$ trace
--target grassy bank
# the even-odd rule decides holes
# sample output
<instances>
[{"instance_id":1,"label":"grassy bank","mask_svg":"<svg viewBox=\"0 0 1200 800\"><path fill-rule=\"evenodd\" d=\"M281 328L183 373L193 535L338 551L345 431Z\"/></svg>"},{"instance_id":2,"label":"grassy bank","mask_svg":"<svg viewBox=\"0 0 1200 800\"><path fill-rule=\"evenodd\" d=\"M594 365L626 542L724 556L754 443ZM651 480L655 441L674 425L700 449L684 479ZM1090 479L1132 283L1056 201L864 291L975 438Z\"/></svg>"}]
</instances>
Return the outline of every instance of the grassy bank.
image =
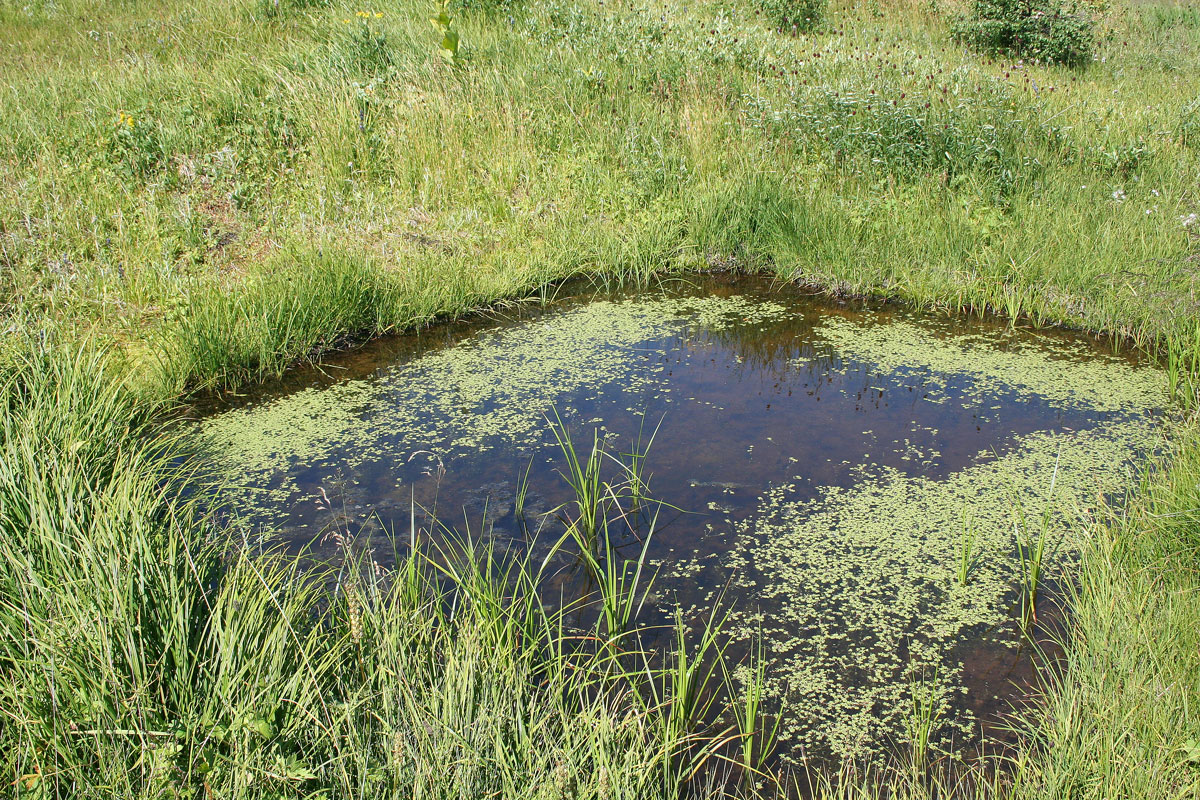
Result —
<instances>
[{"instance_id":1,"label":"grassy bank","mask_svg":"<svg viewBox=\"0 0 1200 800\"><path fill-rule=\"evenodd\" d=\"M778 33L749 7L704 3L483 2L450 9L463 43L456 67L438 58L427 6L405 2L370 8L294 0L201 5L67 1L0 6L0 362L4 363L0 530L3 537L0 762L15 791L61 795L475 794L486 787L516 796L677 795L699 746L657 695L598 652L579 650L533 599L505 594L483 568L462 576L465 602L447 613L440 583L415 576L409 593L355 578L321 613L324 588L301 579L287 560L239 555L179 492L168 445L145 438L156 412L188 393L251 383L332 347L529 294L570 275L637 279L698 267L764 270L837 293L878 293L952 311L995 311L1028 325L1065 324L1114 334L1163 355L1180 408L1194 408L1200 349L1200 220L1200 19L1183 3L1118 3L1105 16L1097 60L1077 71L977 55L950 42L951 7L930 1L833 5L825 27L802 37ZM1196 486L1200 448L1185 422L1170 465L1150 475L1123 516L1098 521L1074 606L1077 634L1004 792L1033 797L1192 797L1197 789ZM469 687L446 684L454 659Z\"/></svg>"}]
</instances>

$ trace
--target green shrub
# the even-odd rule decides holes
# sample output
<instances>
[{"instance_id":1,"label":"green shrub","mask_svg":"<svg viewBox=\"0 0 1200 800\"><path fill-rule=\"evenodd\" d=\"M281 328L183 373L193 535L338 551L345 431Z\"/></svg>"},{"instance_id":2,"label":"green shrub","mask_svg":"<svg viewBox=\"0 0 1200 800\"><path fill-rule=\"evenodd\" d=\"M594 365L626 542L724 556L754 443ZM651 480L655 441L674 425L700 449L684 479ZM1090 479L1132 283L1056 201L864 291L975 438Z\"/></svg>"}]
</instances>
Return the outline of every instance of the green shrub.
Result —
<instances>
[{"instance_id":1,"label":"green shrub","mask_svg":"<svg viewBox=\"0 0 1200 800\"><path fill-rule=\"evenodd\" d=\"M1095 40L1095 23L1089 7L1078 0L974 0L971 12L954 25L953 34L956 39L984 51L1013 53L1036 61L1079 66L1091 61Z\"/></svg>"},{"instance_id":2,"label":"green shrub","mask_svg":"<svg viewBox=\"0 0 1200 800\"><path fill-rule=\"evenodd\" d=\"M816 29L824 19L828 0L765 0L762 6L762 10L768 21L784 33L810 32Z\"/></svg>"}]
</instances>

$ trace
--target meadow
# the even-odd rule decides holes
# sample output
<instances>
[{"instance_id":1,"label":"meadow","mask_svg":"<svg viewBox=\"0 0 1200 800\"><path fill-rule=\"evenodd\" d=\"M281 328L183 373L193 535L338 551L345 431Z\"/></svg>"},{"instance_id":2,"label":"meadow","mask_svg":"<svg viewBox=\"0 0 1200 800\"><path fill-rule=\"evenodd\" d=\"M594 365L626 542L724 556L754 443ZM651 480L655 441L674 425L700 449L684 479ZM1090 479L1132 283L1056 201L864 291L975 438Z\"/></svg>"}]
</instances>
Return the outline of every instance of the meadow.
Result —
<instances>
[{"instance_id":1,"label":"meadow","mask_svg":"<svg viewBox=\"0 0 1200 800\"><path fill-rule=\"evenodd\" d=\"M721 682L716 633L694 631L659 668L622 646L619 603L585 642L536 596L538 563L500 564L465 541L454 558L410 558L384 577L348 553L318 578L285 555L240 547L202 501L213 478L177 458L177 443L160 423L181 402L214 391L235 391L330 351L488 306L544 297L564 278L641 282L707 268L766 273L841 297L867 293L953 314L996 314L1024 327L1063 325L1097 332L1160 359L1169 378L1173 442L1122 502L1086 523L1089 542L1070 603L1072 636L1037 709L1014 721L1021 746L973 766L950 769L921 750L920 724L894 765L812 778L815 793L837 797L1200 797L1200 429L1200 14L1187 2L1126 0L1097 9L1097 47L1087 63L1057 67L969 49L951 36L962 7L939 0L834 1L813 28L782 25L771 9L712 0L465 0L445 8L407 1L367 6L316 0L264 0L203 4L133 0L34 0L0 4L0 769L12 796L226 797L351 796L655 797L786 794L809 775L725 782L731 762L755 763L767 734L753 689L738 701L740 729L720 735L696 726L710 684Z\"/></svg>"}]
</instances>

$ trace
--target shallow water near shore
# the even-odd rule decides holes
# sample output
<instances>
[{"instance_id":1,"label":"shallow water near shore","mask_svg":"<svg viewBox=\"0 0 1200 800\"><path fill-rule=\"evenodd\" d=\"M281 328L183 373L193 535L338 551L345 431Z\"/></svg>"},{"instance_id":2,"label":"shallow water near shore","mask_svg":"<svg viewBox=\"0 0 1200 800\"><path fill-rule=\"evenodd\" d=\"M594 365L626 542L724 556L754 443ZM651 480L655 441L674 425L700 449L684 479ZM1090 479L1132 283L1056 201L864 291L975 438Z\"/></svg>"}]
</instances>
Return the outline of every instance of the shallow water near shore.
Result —
<instances>
[{"instance_id":1,"label":"shallow water near shore","mask_svg":"<svg viewBox=\"0 0 1200 800\"><path fill-rule=\"evenodd\" d=\"M377 341L256 391L196 408L195 440L229 476L226 498L252 541L262 535L322 554L331 528L380 543L393 533L405 542L414 505L426 530L431 516L507 551L523 552L557 538L563 530L554 511L572 498L549 420L557 413L582 451L598 430L618 458L654 440L643 465L651 497L665 502L647 552L656 575L641 625L664 626L680 608L686 620L700 620L721 600L735 655L760 636L769 661L768 686L782 713L780 756L784 761L866 759L900 747L914 692L930 696L938 710L935 743L944 752L967 752L1029 688L1033 669L1020 635L1017 543L1045 525L1053 548L1039 619L1043 627L1055 625L1055 588L1064 583L1098 500L1123 492L1141 455L1155 447L1165 382L1161 372L1084 335L1019 329L868 304L836 304L760 279L709 276L640 291L561 291L559 299ZM956 570L966 530L974 542L969 578L964 585ZM566 594L587 591L577 573L564 570L557 579ZM629 558L642 546L629 531ZM391 545L375 547L386 567ZM525 470L529 492L517 501Z\"/></svg>"}]
</instances>

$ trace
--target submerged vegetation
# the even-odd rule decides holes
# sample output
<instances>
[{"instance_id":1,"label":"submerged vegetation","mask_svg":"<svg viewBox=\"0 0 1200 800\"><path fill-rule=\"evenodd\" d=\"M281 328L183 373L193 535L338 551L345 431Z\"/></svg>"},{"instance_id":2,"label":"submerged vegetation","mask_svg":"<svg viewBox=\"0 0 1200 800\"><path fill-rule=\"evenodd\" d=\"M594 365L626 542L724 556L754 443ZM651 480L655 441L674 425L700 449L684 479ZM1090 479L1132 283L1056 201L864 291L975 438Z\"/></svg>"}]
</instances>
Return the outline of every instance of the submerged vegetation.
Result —
<instances>
[{"instance_id":1,"label":"submerged vegetation","mask_svg":"<svg viewBox=\"0 0 1200 800\"><path fill-rule=\"evenodd\" d=\"M352 342L512 299L552 295L555 282L580 273L608 283L699 269L762 271L839 296L870 293L952 312L997 313L1024 327L1063 324L1100 332L1161 358L1174 411L1173 435L1121 503L1114 429L1012 450L950 492L898 473L886 508L941 521L931 561L971 622L971 598L997 597L998 566L960 539L961 507L1015 459L1046 481L1056 470L1110 475L1109 494L1084 506L1048 499L1016 534L1031 613L1052 521L1079 553L1070 582L1070 634L1039 705L1023 713L1012 752L954 772L934 757L945 672L913 674L907 691L884 696L908 734L907 761L781 781L829 796L1188 797L1200 790L1200 606L1196 551L1200 501L1198 261L1200 23L1186 2L1122 0L1098 15L1089 57L1070 31L1034 25L1049 49L1021 62L1018 40L965 38L993 52L985 55L954 41L958 4L931 1L732 4L534 0L362 6L303 0L206 4L62 0L0 5L0 771L17 797L222 797L345 796L668 797L785 791L764 777L724 780L726 759L752 772L787 725L762 716L761 692L780 677L761 655L730 671L731 731L695 728L723 676L717 625L689 633L682 624L666 664L592 642L623 627L648 578L633 563L595 562L612 587L608 628L583 637L537 594L540 562L503 560L469 540L442 554L416 549L374 562L371 541L338 527L342 556L319 569L230 531L208 501L232 493L185 459L158 423L179 400L213 389L235 390ZM881 525L879 500L867 488L802 509L782 495L764 498L783 536L765 556L789 563L804 526L839 513ZM1026 371L1032 393L1143 408L1165 392L1149 382L1066 381L1051 361ZM447 363L448 392L470 399L521 377L522 365L497 365L486 387L460 383ZM338 420L322 407L312 425L277 432L315 447ZM565 380L585 381L587 336L561 352ZM842 346L879 347L864 330L844 325ZM469 405L446 411L505 427ZM267 452L271 436L237 443ZM619 312L601 332L620 337Z\"/></svg>"}]
</instances>

